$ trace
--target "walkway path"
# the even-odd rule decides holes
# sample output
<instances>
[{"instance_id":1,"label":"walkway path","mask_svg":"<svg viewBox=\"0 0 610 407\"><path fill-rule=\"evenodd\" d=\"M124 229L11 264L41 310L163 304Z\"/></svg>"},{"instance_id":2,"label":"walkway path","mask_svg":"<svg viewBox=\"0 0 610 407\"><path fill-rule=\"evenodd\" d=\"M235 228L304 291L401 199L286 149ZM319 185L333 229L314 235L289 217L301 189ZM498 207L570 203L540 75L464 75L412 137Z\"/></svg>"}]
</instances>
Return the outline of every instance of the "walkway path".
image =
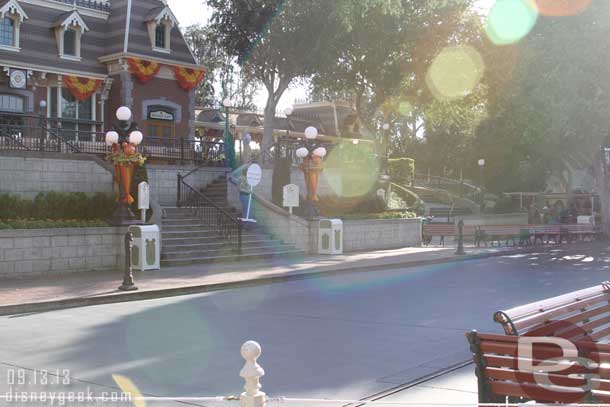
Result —
<instances>
[{"instance_id":1,"label":"walkway path","mask_svg":"<svg viewBox=\"0 0 610 407\"><path fill-rule=\"evenodd\" d=\"M248 285L315 277L321 274L357 271L367 271L374 268L387 267L407 267L467 259L480 256L491 256L515 250L511 248L495 248L487 249L467 248L468 256L455 256L455 248L430 247L432 248L413 248L348 254L337 256L308 256L301 258L273 258L263 261L235 263L224 263L164 268L160 271L136 273L136 281L139 291L130 293L122 293L117 290L123 276L118 272L97 272L49 275L35 279L2 281L0 289L0 315L8 315L12 314L126 301L139 300L220 290Z\"/></svg>"}]
</instances>

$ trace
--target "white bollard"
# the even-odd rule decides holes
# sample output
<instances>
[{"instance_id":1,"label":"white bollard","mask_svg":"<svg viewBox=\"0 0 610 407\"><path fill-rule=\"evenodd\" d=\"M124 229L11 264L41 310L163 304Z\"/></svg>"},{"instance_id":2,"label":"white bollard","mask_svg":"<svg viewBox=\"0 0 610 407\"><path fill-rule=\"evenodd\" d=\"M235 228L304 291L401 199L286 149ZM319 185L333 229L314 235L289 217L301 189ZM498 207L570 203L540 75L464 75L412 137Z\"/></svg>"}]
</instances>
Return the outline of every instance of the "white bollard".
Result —
<instances>
[{"instance_id":1,"label":"white bollard","mask_svg":"<svg viewBox=\"0 0 610 407\"><path fill-rule=\"evenodd\" d=\"M261 389L260 378L265 375L264 369L257 363L257 359L261 356L261 347L256 341L248 341L241 346L241 355L246 361L244 366L240 372L240 376L245 380L244 393L242 393L240 399L242 407L266 407L266 394L259 389Z\"/></svg>"}]
</instances>

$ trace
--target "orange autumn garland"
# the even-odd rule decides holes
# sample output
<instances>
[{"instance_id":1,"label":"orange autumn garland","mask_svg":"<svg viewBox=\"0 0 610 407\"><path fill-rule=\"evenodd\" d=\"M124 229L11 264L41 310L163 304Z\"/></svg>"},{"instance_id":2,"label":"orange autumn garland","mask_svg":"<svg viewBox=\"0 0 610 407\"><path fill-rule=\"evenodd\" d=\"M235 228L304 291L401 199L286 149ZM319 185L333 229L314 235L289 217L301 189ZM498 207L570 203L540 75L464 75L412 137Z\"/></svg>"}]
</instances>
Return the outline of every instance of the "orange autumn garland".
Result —
<instances>
[{"instance_id":1,"label":"orange autumn garland","mask_svg":"<svg viewBox=\"0 0 610 407\"><path fill-rule=\"evenodd\" d=\"M85 78L74 76L67 76L63 79L66 85L73 95L78 101L85 101L95 93L102 85L102 81L100 80Z\"/></svg>"},{"instance_id":2,"label":"orange autumn garland","mask_svg":"<svg viewBox=\"0 0 610 407\"><path fill-rule=\"evenodd\" d=\"M140 83L145 84L155 77L161 68L161 64L151 61L141 59L133 58L128 58L128 63L133 73L139 81Z\"/></svg>"},{"instance_id":3,"label":"orange autumn garland","mask_svg":"<svg viewBox=\"0 0 610 407\"><path fill-rule=\"evenodd\" d=\"M204 74L204 70L198 70L176 66L175 65L174 70L176 79L181 87L186 90L190 90L194 88L202 81Z\"/></svg>"}]
</instances>

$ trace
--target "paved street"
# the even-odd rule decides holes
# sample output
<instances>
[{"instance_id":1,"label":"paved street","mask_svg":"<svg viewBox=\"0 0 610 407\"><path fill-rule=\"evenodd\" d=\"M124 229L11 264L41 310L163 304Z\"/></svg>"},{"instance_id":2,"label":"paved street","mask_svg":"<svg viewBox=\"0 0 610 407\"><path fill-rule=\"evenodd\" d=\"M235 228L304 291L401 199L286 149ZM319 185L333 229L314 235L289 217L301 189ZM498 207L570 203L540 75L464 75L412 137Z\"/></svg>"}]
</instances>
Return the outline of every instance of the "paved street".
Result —
<instances>
[{"instance_id":1,"label":"paved street","mask_svg":"<svg viewBox=\"0 0 610 407\"><path fill-rule=\"evenodd\" d=\"M264 348L260 363L268 373L262 381L264 391L273 396L341 398L360 398L413 380L470 358L463 333L473 328L483 331L498 330L491 318L494 311L600 283L610 277L610 247L597 242L593 245L565 245L544 253L508 256L431 266L350 274L190 296L92 307L21 316L0 318L0 395L7 390L7 374L16 366L35 369L70 370L73 388L115 386L111 374L120 374L131 379L143 393L160 396L212 396L239 394L243 385L238 375L243 362L239 354L240 344L249 339L258 340Z\"/></svg>"}]
</instances>

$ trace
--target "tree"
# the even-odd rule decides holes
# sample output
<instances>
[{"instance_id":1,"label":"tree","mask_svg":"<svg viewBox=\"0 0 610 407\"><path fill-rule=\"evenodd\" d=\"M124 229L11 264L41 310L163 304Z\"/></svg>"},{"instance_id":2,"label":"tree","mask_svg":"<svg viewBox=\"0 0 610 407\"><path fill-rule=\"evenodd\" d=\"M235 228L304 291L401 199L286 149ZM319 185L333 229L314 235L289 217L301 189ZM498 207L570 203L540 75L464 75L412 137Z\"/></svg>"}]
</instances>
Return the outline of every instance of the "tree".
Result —
<instances>
[{"instance_id":1,"label":"tree","mask_svg":"<svg viewBox=\"0 0 610 407\"><path fill-rule=\"evenodd\" d=\"M196 103L201 106L218 106L227 97L232 100L234 106L239 109L248 110L254 110L256 106L254 102L255 95L258 89L256 83L248 79L241 71L236 62L236 58L227 54L217 40L216 36L209 26L191 25L185 31L184 36L198 63L206 67L206 76L196 91Z\"/></svg>"},{"instance_id":2,"label":"tree","mask_svg":"<svg viewBox=\"0 0 610 407\"><path fill-rule=\"evenodd\" d=\"M408 128L414 136L418 131L418 118L426 103L433 99L425 84L426 74L431 61L443 47L463 41L464 21L472 1L444 2L420 2L409 0L373 0L351 1L336 1L341 24L333 53L337 55L336 61L325 65L313 78L313 94L318 97L349 94L363 122L371 128L378 128L381 123L387 121L391 110L399 111L402 102L410 105L409 112L410 120Z\"/></svg>"},{"instance_id":3,"label":"tree","mask_svg":"<svg viewBox=\"0 0 610 407\"><path fill-rule=\"evenodd\" d=\"M264 133L262 149L267 152L273 141L273 131L276 108L283 94L295 80L312 75L323 65L333 60L328 54L335 35L336 23L335 2L326 0L208 0L208 5L213 11L210 28L215 34L218 42L228 55L236 57L246 76L263 84L268 93L264 116Z\"/></svg>"},{"instance_id":4,"label":"tree","mask_svg":"<svg viewBox=\"0 0 610 407\"><path fill-rule=\"evenodd\" d=\"M545 188L546 181L552 176L564 180L565 189L570 189L570 181L567 176L572 168L587 169L598 155L599 149L610 128L610 82L604 79L610 76L610 47L605 40L610 26L610 4L606 2L591 2L587 9L577 15L566 17L547 17L541 15L532 31L518 44L506 47L485 47L487 61L504 61L488 65L486 81L490 90L489 118L477 132L479 154L487 159L486 171L497 180L493 186L497 191L514 190L539 190Z\"/></svg>"}]
</instances>

